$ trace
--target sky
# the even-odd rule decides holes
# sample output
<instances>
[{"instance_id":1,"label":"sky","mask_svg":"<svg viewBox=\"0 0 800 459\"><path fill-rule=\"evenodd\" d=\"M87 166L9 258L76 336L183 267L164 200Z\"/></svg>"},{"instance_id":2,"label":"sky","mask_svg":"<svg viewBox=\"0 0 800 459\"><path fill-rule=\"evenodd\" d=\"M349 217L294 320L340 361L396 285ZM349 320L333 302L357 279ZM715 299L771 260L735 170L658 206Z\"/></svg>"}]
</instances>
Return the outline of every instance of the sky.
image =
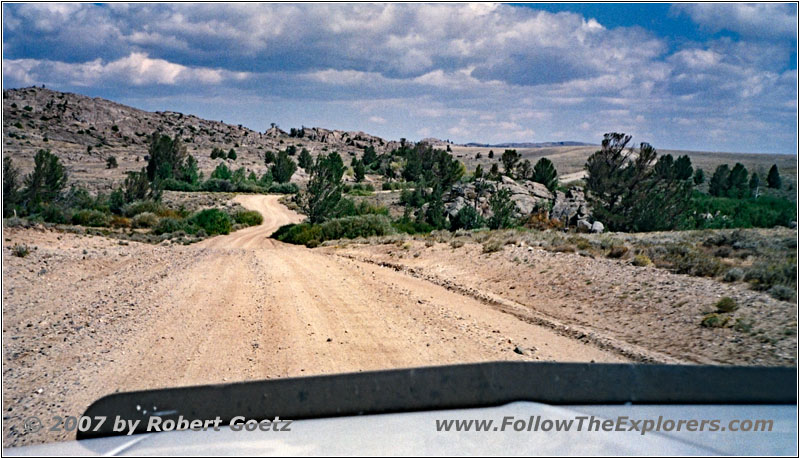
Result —
<instances>
[{"instance_id":1,"label":"sky","mask_svg":"<svg viewBox=\"0 0 800 459\"><path fill-rule=\"evenodd\" d=\"M461 143L541 142L570 140L599 143L605 132L625 132L660 149L797 154L797 5L792 3L664 4L244 4L96 4L3 4L3 89L35 85L109 99L147 110L172 110L264 131L274 122L284 129L303 126L363 131L390 139L435 137Z\"/></svg>"}]
</instances>

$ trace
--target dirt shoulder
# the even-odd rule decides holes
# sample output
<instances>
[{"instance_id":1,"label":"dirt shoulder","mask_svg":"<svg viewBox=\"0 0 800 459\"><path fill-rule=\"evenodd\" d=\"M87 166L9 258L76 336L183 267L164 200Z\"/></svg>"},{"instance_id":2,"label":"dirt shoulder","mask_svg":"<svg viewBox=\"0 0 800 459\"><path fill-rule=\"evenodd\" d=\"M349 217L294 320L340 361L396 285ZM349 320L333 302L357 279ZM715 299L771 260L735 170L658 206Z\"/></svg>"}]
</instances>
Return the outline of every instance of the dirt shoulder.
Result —
<instances>
[{"instance_id":1,"label":"dirt shoulder","mask_svg":"<svg viewBox=\"0 0 800 459\"><path fill-rule=\"evenodd\" d=\"M768 365L796 365L797 338L795 331L797 324L796 305L747 288L745 283L725 283L712 279L673 274L662 268L633 266L630 261L590 257L572 253L557 253L512 240L496 252L484 254L481 243L461 241L452 245L446 242L399 240L393 244L373 245L345 244L338 248L324 248L328 253L390 267L482 300L501 309L511 309L523 316L527 314L567 336L578 337L593 343L627 352L630 358L637 359L636 351L644 351L638 360L647 360L647 353L665 356L680 361L707 364ZM724 315L731 327L707 328L700 325L703 318L715 310L714 304L723 296L731 296L739 305L739 310Z\"/></svg>"}]
</instances>

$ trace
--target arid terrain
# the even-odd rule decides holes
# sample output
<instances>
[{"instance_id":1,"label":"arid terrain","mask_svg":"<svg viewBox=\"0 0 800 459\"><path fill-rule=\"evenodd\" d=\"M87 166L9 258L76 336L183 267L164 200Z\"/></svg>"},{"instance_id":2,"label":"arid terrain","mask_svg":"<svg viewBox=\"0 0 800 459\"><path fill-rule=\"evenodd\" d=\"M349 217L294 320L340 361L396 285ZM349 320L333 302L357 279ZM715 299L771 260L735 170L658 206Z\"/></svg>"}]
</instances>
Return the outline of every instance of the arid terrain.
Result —
<instances>
[{"instance_id":1,"label":"arid terrain","mask_svg":"<svg viewBox=\"0 0 800 459\"><path fill-rule=\"evenodd\" d=\"M237 197L244 206L258 210L266 217L263 225L189 246L120 245L117 240L32 229L6 229L3 254L4 424L4 447L65 439L52 433L24 434L19 426L28 416L79 415L96 398L116 391L452 363L497 360L626 361L628 356L506 312L490 303L403 272L320 250L282 244L267 238L276 227L302 218L278 204L276 195ZM19 242L36 248L25 258L12 256L8 247ZM653 352L652 360L668 359Z\"/></svg>"},{"instance_id":2,"label":"arid terrain","mask_svg":"<svg viewBox=\"0 0 800 459\"><path fill-rule=\"evenodd\" d=\"M269 237L278 227L304 220L290 195L168 191L163 203L188 214L207 207L256 210L264 223L206 239L177 229L151 234L136 226L90 228L38 219L6 218L3 230L3 445L7 447L66 439L68 435L50 432L26 433L21 425L29 417L78 416L97 398L120 391L432 365L502 360L523 360L795 366L797 354L796 283L783 278L796 266L796 227L643 233L580 233L555 228L537 229L435 231L414 236L393 231L382 237L316 241L317 248L285 244ZM4 92L4 153L27 175L39 148L51 149L65 165L70 183L103 193L118 186L126 174L147 164L147 137L156 127L179 138L206 174L220 163L265 173L264 153L270 149L308 148L313 156L338 150L348 163L371 147L381 154L400 145L364 133L308 128L298 137L274 127L264 133L172 112L146 112L103 100L36 87ZM693 161L708 172L721 163L741 161L756 171L777 164L787 184L780 192L795 197L796 156L689 153ZM545 146L519 150L524 159L552 158L564 183L580 180L582 164L597 146ZM381 191L382 176L368 173L366 183L378 186L357 197L381 206L394 218L402 215L399 189ZM497 162L501 149L489 161L488 148L446 145L468 169ZM571 192L546 199L577 215L585 203ZM210 151L236 148L238 157L212 161ZM732 311L719 311L717 303L726 296L736 304ZM302 187L309 175L298 170L290 179ZM525 201L532 199L527 189L509 180ZM119 167L106 169L109 156L119 159Z\"/></svg>"}]
</instances>

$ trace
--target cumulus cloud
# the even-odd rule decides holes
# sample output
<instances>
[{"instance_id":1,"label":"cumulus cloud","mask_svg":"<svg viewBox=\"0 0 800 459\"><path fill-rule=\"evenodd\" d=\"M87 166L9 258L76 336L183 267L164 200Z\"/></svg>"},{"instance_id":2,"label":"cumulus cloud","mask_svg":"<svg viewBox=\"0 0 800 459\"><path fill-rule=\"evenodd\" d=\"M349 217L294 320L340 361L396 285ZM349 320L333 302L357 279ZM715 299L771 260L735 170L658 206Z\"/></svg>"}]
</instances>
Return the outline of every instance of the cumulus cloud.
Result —
<instances>
[{"instance_id":1,"label":"cumulus cloud","mask_svg":"<svg viewBox=\"0 0 800 459\"><path fill-rule=\"evenodd\" d=\"M703 3L685 3L673 5L675 11L689 15L695 22L713 31L728 30L749 37L771 38L780 37L797 38L797 5L789 3L729 3L725 4Z\"/></svg>"},{"instance_id":2,"label":"cumulus cloud","mask_svg":"<svg viewBox=\"0 0 800 459\"><path fill-rule=\"evenodd\" d=\"M17 81L23 84L31 84L37 82L57 83L78 86L91 86L101 84L125 84L137 86L153 85L202 84L211 85L221 83L226 80L245 80L249 75L245 72L232 72L219 69L189 67L159 59L154 59L143 53L132 53L128 56L111 62L104 62L100 59L82 63L70 63L48 60L26 59L4 59L3 77L12 81Z\"/></svg>"}]
</instances>

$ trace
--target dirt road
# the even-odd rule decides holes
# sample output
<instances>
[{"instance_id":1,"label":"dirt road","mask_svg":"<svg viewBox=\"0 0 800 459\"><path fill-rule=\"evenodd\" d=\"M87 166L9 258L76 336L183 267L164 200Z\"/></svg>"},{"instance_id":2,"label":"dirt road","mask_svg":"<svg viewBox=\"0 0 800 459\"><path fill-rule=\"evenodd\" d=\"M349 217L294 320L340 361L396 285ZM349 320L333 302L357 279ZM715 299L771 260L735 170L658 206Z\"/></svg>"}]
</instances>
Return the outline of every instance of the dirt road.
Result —
<instances>
[{"instance_id":1,"label":"dirt road","mask_svg":"<svg viewBox=\"0 0 800 459\"><path fill-rule=\"evenodd\" d=\"M22 420L34 415L46 420L54 416L79 415L95 399L111 392L200 384L429 365L497 360L620 361L622 357L526 322L478 300L394 270L267 239L278 226L303 219L277 202L278 196L237 196L239 203L264 214L264 224L189 246L164 247L141 244L122 246L113 241L45 231L7 231L7 240L36 243L39 249L26 258L12 257L4 247L4 373L3 377L4 447L69 438L66 434L49 433L27 434L20 429Z\"/></svg>"}]
</instances>

